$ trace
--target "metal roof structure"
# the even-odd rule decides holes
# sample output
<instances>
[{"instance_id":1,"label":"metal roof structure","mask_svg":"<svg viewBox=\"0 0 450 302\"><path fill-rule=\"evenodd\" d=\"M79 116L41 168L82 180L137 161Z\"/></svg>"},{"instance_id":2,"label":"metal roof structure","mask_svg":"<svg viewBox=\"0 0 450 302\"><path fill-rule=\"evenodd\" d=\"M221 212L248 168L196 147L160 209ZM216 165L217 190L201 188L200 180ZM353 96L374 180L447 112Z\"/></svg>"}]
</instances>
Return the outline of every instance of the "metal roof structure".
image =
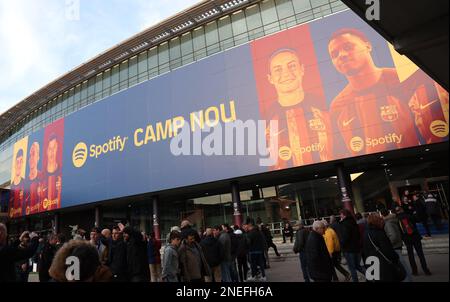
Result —
<instances>
[{"instance_id":1,"label":"metal roof structure","mask_svg":"<svg viewBox=\"0 0 450 302\"><path fill-rule=\"evenodd\" d=\"M15 125L22 120L29 114L35 110L46 104L58 95L83 82L95 75L116 65L125 60L138 54L143 51L151 48L204 24L253 4L262 0L204 0L195 5L180 12L114 46L56 79L32 94L12 107L0 115L0 137L8 131Z\"/></svg>"}]
</instances>

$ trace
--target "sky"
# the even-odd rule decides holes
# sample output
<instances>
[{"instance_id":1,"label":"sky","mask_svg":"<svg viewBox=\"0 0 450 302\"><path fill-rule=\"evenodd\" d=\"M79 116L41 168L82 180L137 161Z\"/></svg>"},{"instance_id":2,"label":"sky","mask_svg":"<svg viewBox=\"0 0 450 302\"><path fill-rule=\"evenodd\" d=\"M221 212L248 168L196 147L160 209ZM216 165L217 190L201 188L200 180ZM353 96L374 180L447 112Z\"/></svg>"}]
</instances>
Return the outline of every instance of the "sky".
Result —
<instances>
[{"instance_id":1,"label":"sky","mask_svg":"<svg viewBox=\"0 0 450 302\"><path fill-rule=\"evenodd\" d=\"M53 80L124 40L141 31L201 1L197 0L0 0L0 114L6 111Z\"/></svg>"}]
</instances>

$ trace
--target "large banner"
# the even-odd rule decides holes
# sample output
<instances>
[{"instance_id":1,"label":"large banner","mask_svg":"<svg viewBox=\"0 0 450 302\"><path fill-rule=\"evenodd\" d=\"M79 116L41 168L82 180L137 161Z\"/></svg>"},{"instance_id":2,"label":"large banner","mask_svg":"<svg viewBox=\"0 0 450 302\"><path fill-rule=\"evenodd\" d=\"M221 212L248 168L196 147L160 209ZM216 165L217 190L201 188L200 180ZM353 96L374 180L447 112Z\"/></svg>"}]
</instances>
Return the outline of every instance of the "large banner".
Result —
<instances>
[{"instance_id":1,"label":"large banner","mask_svg":"<svg viewBox=\"0 0 450 302\"><path fill-rule=\"evenodd\" d=\"M332 16L277 33L204 59L118 93L72 114L15 143L11 174L10 216L15 217L87 203L192 185L374 153L448 141L448 93L406 58L397 54L387 42L349 10Z\"/></svg>"}]
</instances>

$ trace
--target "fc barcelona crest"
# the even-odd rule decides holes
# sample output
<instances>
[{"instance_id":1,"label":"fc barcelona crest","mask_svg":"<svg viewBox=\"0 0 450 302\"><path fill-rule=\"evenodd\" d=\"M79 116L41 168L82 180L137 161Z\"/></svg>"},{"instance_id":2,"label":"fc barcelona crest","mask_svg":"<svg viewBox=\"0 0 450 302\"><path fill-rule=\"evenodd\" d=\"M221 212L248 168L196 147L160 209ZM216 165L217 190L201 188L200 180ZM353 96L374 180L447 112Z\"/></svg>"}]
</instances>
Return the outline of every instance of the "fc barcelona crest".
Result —
<instances>
[{"instance_id":1,"label":"fc barcelona crest","mask_svg":"<svg viewBox=\"0 0 450 302\"><path fill-rule=\"evenodd\" d=\"M396 105L387 105L389 106L384 106L380 107L380 114L383 121L388 122L392 122L397 120L399 115L397 109Z\"/></svg>"}]
</instances>

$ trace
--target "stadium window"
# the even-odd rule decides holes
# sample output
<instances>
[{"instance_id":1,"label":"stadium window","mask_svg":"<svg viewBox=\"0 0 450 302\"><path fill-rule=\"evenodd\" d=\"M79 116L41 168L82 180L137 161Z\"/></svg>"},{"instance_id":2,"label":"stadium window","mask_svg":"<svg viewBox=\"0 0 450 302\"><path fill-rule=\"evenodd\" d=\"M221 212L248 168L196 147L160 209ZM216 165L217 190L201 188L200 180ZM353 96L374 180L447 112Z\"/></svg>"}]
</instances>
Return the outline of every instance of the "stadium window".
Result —
<instances>
[{"instance_id":1,"label":"stadium window","mask_svg":"<svg viewBox=\"0 0 450 302\"><path fill-rule=\"evenodd\" d=\"M232 20L232 26L234 37L235 45L239 45L247 42L248 40L248 32L244 13L242 10L232 14L231 18Z\"/></svg>"},{"instance_id":2,"label":"stadium window","mask_svg":"<svg viewBox=\"0 0 450 302\"><path fill-rule=\"evenodd\" d=\"M140 82L144 81L148 79L148 75L147 56L147 51L144 51L138 55L138 82Z\"/></svg>"},{"instance_id":3,"label":"stadium window","mask_svg":"<svg viewBox=\"0 0 450 302\"><path fill-rule=\"evenodd\" d=\"M296 18L296 23L299 24L307 22L312 20L313 18L311 2L310 0L292 0L294 11Z\"/></svg>"},{"instance_id":4,"label":"stadium window","mask_svg":"<svg viewBox=\"0 0 450 302\"><path fill-rule=\"evenodd\" d=\"M181 48L182 64L185 65L194 61L193 50L193 45L192 36L190 32L186 33L181 36L181 44L180 46Z\"/></svg>"},{"instance_id":5,"label":"stadium window","mask_svg":"<svg viewBox=\"0 0 450 302\"><path fill-rule=\"evenodd\" d=\"M129 85L130 87L138 83L137 79L138 70L137 61L137 56L135 56L129 59Z\"/></svg>"},{"instance_id":6,"label":"stadium window","mask_svg":"<svg viewBox=\"0 0 450 302\"><path fill-rule=\"evenodd\" d=\"M100 100L102 98L103 86L102 80L103 82L102 72L95 77L95 96L94 101Z\"/></svg>"},{"instance_id":7,"label":"stadium window","mask_svg":"<svg viewBox=\"0 0 450 302\"><path fill-rule=\"evenodd\" d=\"M119 91L119 65L117 65L113 67L111 73L111 94L113 94Z\"/></svg>"},{"instance_id":8,"label":"stadium window","mask_svg":"<svg viewBox=\"0 0 450 302\"><path fill-rule=\"evenodd\" d=\"M261 16L260 12L259 7L258 5L253 5L245 10L246 20L249 33L249 39L252 40L256 39L263 36L264 35L263 30Z\"/></svg>"},{"instance_id":9,"label":"stadium window","mask_svg":"<svg viewBox=\"0 0 450 302\"><path fill-rule=\"evenodd\" d=\"M103 72L103 83L102 98L104 98L110 95L111 79L111 69L107 69L107 70Z\"/></svg>"},{"instance_id":10,"label":"stadium window","mask_svg":"<svg viewBox=\"0 0 450 302\"><path fill-rule=\"evenodd\" d=\"M78 108L79 108L81 97L81 84L80 84L75 87L74 103L73 106L73 111L74 111Z\"/></svg>"},{"instance_id":11,"label":"stadium window","mask_svg":"<svg viewBox=\"0 0 450 302\"><path fill-rule=\"evenodd\" d=\"M159 70L159 74L161 74L169 71L169 53L168 42L164 42L158 46L158 54Z\"/></svg>"},{"instance_id":12,"label":"stadium window","mask_svg":"<svg viewBox=\"0 0 450 302\"><path fill-rule=\"evenodd\" d=\"M150 49L148 53L148 61L149 79L158 75L158 56L157 51L158 51L157 47L154 47Z\"/></svg>"},{"instance_id":13,"label":"stadium window","mask_svg":"<svg viewBox=\"0 0 450 302\"><path fill-rule=\"evenodd\" d=\"M87 104L90 104L94 102L95 98L95 78L90 78L88 81L87 100Z\"/></svg>"},{"instance_id":14,"label":"stadium window","mask_svg":"<svg viewBox=\"0 0 450 302\"><path fill-rule=\"evenodd\" d=\"M84 107L87 103L87 81L85 81L82 83L81 90L81 96L80 103L78 108Z\"/></svg>"},{"instance_id":15,"label":"stadium window","mask_svg":"<svg viewBox=\"0 0 450 302\"><path fill-rule=\"evenodd\" d=\"M171 70L181 66L181 55L180 42L180 38L178 37L175 38L170 40L170 46L169 50L170 60L170 68Z\"/></svg>"},{"instance_id":16,"label":"stadium window","mask_svg":"<svg viewBox=\"0 0 450 302\"><path fill-rule=\"evenodd\" d=\"M285 29L293 26L296 24L294 10L291 0L275 0L277 12L281 29Z\"/></svg>"},{"instance_id":17,"label":"stadium window","mask_svg":"<svg viewBox=\"0 0 450 302\"><path fill-rule=\"evenodd\" d=\"M219 44L219 39L218 34L217 25L216 21L214 21L207 24L206 23L205 29L205 33L206 47L207 55L211 55L220 51Z\"/></svg>"},{"instance_id":18,"label":"stadium window","mask_svg":"<svg viewBox=\"0 0 450 302\"><path fill-rule=\"evenodd\" d=\"M128 71L129 73L128 64L128 59L120 64L119 81L119 89L120 91L129 87L128 84L129 76Z\"/></svg>"},{"instance_id":19,"label":"stadium window","mask_svg":"<svg viewBox=\"0 0 450 302\"><path fill-rule=\"evenodd\" d=\"M206 45L204 32L204 28L203 27L199 27L193 30L193 40L194 56L194 60L196 61L206 56Z\"/></svg>"},{"instance_id":20,"label":"stadium window","mask_svg":"<svg viewBox=\"0 0 450 302\"><path fill-rule=\"evenodd\" d=\"M274 0L265 0L260 3L262 21L265 35L271 34L276 32L280 30L280 27L278 21L278 17L277 12L275 6Z\"/></svg>"},{"instance_id":21,"label":"stadium window","mask_svg":"<svg viewBox=\"0 0 450 302\"><path fill-rule=\"evenodd\" d=\"M316 0L311 2L313 10L313 15L314 19L317 18L323 17L327 15L331 14L331 7L329 1L330 0Z\"/></svg>"},{"instance_id":22,"label":"stadium window","mask_svg":"<svg viewBox=\"0 0 450 302\"><path fill-rule=\"evenodd\" d=\"M221 18L218 20L218 35L219 33L220 46L221 50L225 50L234 46L233 34L230 16L226 16Z\"/></svg>"}]
</instances>

